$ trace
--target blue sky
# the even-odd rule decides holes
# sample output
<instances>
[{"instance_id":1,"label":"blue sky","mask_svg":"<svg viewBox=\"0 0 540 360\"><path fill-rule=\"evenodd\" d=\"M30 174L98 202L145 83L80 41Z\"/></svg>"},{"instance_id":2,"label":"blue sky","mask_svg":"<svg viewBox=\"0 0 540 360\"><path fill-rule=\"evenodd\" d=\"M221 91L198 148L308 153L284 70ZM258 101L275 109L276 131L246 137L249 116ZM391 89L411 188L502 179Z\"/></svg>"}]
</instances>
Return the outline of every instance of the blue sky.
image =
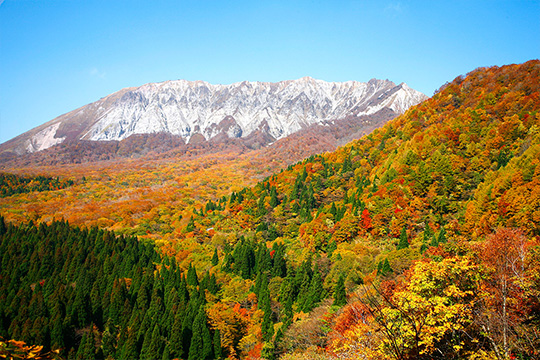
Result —
<instances>
[{"instance_id":1,"label":"blue sky","mask_svg":"<svg viewBox=\"0 0 540 360\"><path fill-rule=\"evenodd\" d=\"M316 1L287 1L133 0L0 0L0 143L58 116L123 88L172 79L202 80L225 84L246 80L272 82L309 76L328 81L388 79L397 83L404 82L430 96L443 84L478 67L523 62L540 57L540 0L430 1Z\"/></svg>"}]
</instances>

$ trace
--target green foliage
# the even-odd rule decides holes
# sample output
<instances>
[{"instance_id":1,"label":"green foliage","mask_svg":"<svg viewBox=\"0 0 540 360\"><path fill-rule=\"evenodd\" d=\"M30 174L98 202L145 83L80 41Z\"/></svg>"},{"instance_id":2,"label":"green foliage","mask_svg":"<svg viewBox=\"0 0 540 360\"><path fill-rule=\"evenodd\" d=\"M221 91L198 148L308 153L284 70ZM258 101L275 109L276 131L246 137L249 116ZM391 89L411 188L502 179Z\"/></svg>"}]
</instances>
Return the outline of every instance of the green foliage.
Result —
<instances>
[{"instance_id":1,"label":"green foliage","mask_svg":"<svg viewBox=\"0 0 540 360\"><path fill-rule=\"evenodd\" d=\"M341 307L344 306L347 302L346 290L345 285L345 278L342 273L340 274L339 278L334 288L333 301L333 305Z\"/></svg>"},{"instance_id":2,"label":"green foliage","mask_svg":"<svg viewBox=\"0 0 540 360\"><path fill-rule=\"evenodd\" d=\"M211 260L212 266L216 266L219 262L218 251L217 253L217 249L218 248L214 249L214 253L212 258Z\"/></svg>"},{"instance_id":3,"label":"green foliage","mask_svg":"<svg viewBox=\"0 0 540 360\"><path fill-rule=\"evenodd\" d=\"M0 173L0 198L10 196L16 194L27 193L35 191L41 192L61 189L75 185L74 184L73 180L68 180L44 176L28 177L24 177L12 174Z\"/></svg>"},{"instance_id":4,"label":"green foliage","mask_svg":"<svg viewBox=\"0 0 540 360\"><path fill-rule=\"evenodd\" d=\"M399 250L404 249L409 247L409 244L407 234L407 230L405 226L402 229L400 236L398 245L397 246L397 250Z\"/></svg>"},{"instance_id":5,"label":"green foliage","mask_svg":"<svg viewBox=\"0 0 540 360\"><path fill-rule=\"evenodd\" d=\"M221 340L220 333L219 329L216 329L214 333L213 343L214 357L218 360L223 359L223 353L221 344Z\"/></svg>"},{"instance_id":6,"label":"green foliage","mask_svg":"<svg viewBox=\"0 0 540 360\"><path fill-rule=\"evenodd\" d=\"M189 343L184 345L183 320L191 318L190 330L198 310L204 302L204 289L202 295L197 288L187 286L187 281L174 261L167 261L170 265L157 270L155 263L162 261L152 245L140 242L135 238L121 236L94 228L89 230L72 227L65 222L54 222L50 225L5 226L5 231L0 236L0 278L10 280L0 282L0 291L2 298L0 305L0 322L5 336L35 344L43 345L45 349L63 349L61 355L87 359L103 357L142 358L183 357L189 350ZM206 274L204 284L212 292L218 292L215 277ZM196 325L204 336L210 337L206 319ZM196 272L193 267L188 276L192 284L196 278ZM206 342L205 355L212 346L211 338ZM75 336L80 330L83 334L82 339ZM96 346L99 340L102 345L97 353ZM169 355L164 354L167 343Z\"/></svg>"},{"instance_id":7,"label":"green foliage","mask_svg":"<svg viewBox=\"0 0 540 360\"><path fill-rule=\"evenodd\" d=\"M213 351L213 344L212 339L210 333L206 324L207 320L206 318L206 314L203 308L200 307L198 313L194 320L192 333L191 344L189 348L189 355L188 360L198 360L211 359Z\"/></svg>"}]
</instances>

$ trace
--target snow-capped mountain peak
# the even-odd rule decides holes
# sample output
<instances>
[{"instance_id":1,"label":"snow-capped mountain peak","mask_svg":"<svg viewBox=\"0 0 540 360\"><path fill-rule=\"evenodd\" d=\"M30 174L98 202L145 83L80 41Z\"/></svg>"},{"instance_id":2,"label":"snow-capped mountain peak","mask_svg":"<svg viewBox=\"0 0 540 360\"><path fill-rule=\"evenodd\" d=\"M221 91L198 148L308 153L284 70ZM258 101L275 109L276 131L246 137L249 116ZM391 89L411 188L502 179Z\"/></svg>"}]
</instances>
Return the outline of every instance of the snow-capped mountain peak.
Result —
<instances>
[{"instance_id":1,"label":"snow-capped mountain peak","mask_svg":"<svg viewBox=\"0 0 540 360\"><path fill-rule=\"evenodd\" d=\"M196 133L208 140L222 133L229 137L246 137L258 131L264 132L274 140L280 139L310 125L352 116L370 115L386 108L398 114L403 113L407 108L424 100L426 96L403 83L396 86L392 81L372 79L365 83L355 81L337 82L328 82L307 77L274 83L245 81L226 85L214 85L204 81L177 80L146 84L136 88L125 89L55 119L27 133L24 144L18 144L15 152L34 152L59 143L65 140L122 140L134 134L168 133L182 137L187 142Z\"/></svg>"}]
</instances>

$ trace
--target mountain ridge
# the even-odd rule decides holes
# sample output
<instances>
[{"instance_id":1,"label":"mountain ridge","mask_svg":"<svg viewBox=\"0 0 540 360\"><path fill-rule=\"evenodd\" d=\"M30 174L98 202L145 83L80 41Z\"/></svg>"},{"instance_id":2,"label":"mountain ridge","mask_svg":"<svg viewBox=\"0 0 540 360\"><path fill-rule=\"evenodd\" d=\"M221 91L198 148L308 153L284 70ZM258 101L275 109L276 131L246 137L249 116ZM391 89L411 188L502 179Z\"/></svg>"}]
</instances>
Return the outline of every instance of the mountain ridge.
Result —
<instances>
[{"instance_id":1,"label":"mountain ridge","mask_svg":"<svg viewBox=\"0 0 540 360\"><path fill-rule=\"evenodd\" d=\"M0 152L11 152L19 155L43 150L62 143L80 140L100 141L123 140L134 134L168 133L182 138L188 144L196 134L196 140L208 140L224 135L228 138L245 138L257 131L266 135L267 143L283 138L301 129L323 121L341 119L350 116L372 115L385 108L389 108L397 114L403 113L407 108L425 99L425 95L402 83L397 85L390 81L372 79L366 83L351 81L337 83L305 77L297 80L290 80L273 83L244 81L226 85L213 85L204 81L173 80L122 89L99 100L62 115L0 145Z\"/></svg>"}]
</instances>

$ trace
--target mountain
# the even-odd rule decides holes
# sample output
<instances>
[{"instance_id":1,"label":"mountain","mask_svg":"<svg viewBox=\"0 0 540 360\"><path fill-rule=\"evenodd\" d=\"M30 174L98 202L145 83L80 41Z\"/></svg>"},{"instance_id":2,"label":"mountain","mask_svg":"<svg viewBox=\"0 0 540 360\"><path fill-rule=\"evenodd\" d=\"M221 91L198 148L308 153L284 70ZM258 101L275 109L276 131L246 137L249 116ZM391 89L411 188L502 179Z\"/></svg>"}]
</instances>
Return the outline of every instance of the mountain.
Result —
<instances>
[{"instance_id":1,"label":"mountain","mask_svg":"<svg viewBox=\"0 0 540 360\"><path fill-rule=\"evenodd\" d=\"M147 84L136 88L126 88L90 104L60 116L1 145L0 153L24 154L44 150L58 144L82 141L121 141L134 135L163 133L180 137L184 143L199 143L209 140L220 141L237 138L253 142L254 137L258 146L265 145L313 125L326 121L346 118L371 116L388 109L395 115L403 113L406 109L426 99L425 95L403 84L397 85L390 81L373 79L366 83L351 81L341 83L320 81L307 77L296 80L271 83L246 81L227 85L213 85L203 81L189 81L181 80Z\"/></svg>"},{"instance_id":2,"label":"mountain","mask_svg":"<svg viewBox=\"0 0 540 360\"><path fill-rule=\"evenodd\" d=\"M0 343L10 352L23 341L44 346L34 351L57 351L62 357L99 358L207 358L324 359L537 359L540 338L540 61L477 69L442 86L434 96L367 135L331 152L311 156L246 188L241 186L246 171L258 167L251 162L256 151L244 155L230 154L231 161L223 166L223 152L204 162L195 157L191 163L174 160L124 159L116 163L50 167L51 176L36 177L34 168L28 176L2 175L0 207ZM281 145L298 132L271 145ZM271 157L259 169L271 165ZM117 229L123 236L105 230Z\"/></svg>"}]
</instances>

